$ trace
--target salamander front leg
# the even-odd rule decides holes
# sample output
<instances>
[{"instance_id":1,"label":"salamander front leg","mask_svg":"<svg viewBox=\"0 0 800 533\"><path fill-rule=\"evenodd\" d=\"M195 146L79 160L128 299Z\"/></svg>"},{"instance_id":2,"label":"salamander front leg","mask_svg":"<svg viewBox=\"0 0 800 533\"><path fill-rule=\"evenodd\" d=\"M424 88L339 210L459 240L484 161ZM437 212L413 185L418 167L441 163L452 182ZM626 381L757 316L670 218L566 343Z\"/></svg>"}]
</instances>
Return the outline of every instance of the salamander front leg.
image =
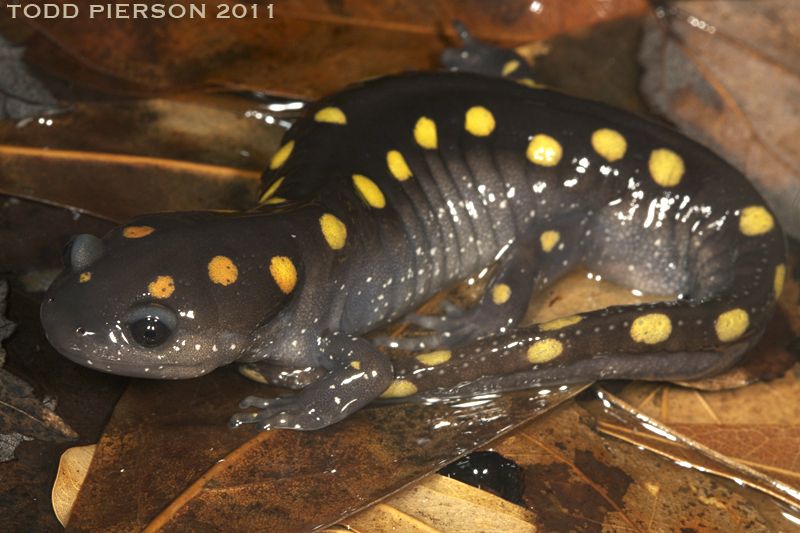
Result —
<instances>
[{"instance_id":1,"label":"salamander front leg","mask_svg":"<svg viewBox=\"0 0 800 533\"><path fill-rule=\"evenodd\" d=\"M361 338L336 332L318 340L323 353L321 363L329 372L298 394L267 399L250 396L240 403L240 408L257 407L258 411L234 415L228 425L233 428L246 423L256 423L259 430L282 428L301 430L315 430L340 421L381 395L391 383L393 378L392 364L386 356L372 344Z\"/></svg>"}]
</instances>

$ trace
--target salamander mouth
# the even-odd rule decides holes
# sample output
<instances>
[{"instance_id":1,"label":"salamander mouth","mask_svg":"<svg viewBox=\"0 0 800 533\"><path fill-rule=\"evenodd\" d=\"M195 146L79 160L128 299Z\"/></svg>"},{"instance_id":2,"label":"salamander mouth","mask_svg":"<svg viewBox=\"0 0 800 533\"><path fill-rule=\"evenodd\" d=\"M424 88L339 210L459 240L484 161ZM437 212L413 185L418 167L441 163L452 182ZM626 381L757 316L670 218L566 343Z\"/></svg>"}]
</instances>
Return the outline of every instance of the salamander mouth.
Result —
<instances>
[{"instance_id":1,"label":"salamander mouth","mask_svg":"<svg viewBox=\"0 0 800 533\"><path fill-rule=\"evenodd\" d=\"M86 351L81 349L65 350L53 343L57 350L63 355L72 361L83 366L99 371L116 375L141 378L162 379L188 379L205 375L219 366L213 363L190 365L174 363L116 361L103 357L87 356Z\"/></svg>"}]
</instances>

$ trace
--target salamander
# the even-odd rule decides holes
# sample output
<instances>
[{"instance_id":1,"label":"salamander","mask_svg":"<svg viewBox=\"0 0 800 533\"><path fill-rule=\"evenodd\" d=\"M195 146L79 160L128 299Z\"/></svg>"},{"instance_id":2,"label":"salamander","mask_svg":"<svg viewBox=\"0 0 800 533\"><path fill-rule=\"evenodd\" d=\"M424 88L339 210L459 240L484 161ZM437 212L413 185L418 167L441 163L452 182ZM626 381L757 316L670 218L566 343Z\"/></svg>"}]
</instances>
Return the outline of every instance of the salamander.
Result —
<instances>
[{"instance_id":1,"label":"salamander","mask_svg":"<svg viewBox=\"0 0 800 533\"><path fill-rule=\"evenodd\" d=\"M467 72L406 73L361 82L316 102L286 134L265 172L258 208L242 213L198 212L158 213L137 217L102 238L80 235L64 249L65 269L46 293L40 314L50 342L66 357L97 370L131 376L172 379L197 377L229 363L267 362L277 366L275 383L304 387L298 394L266 399L249 397L239 405L258 409L234 415L230 424L256 423L259 428L317 429L341 420L377 398L412 398L420 394L463 394L605 378L691 379L713 375L735 363L759 338L783 288L786 270L783 232L770 209L743 175L705 148L669 129L607 106L530 85L525 76L507 80ZM519 328L531 295L580 263L613 282L642 291L678 295L675 301L606 308ZM466 311L446 302L444 317L408 314L443 288L496 263L488 289L475 306ZM432 331L419 338L366 340L361 336L378 325L403 318ZM424 351L393 364L376 344ZM511 78L522 67L506 57L499 73Z\"/></svg>"}]
</instances>

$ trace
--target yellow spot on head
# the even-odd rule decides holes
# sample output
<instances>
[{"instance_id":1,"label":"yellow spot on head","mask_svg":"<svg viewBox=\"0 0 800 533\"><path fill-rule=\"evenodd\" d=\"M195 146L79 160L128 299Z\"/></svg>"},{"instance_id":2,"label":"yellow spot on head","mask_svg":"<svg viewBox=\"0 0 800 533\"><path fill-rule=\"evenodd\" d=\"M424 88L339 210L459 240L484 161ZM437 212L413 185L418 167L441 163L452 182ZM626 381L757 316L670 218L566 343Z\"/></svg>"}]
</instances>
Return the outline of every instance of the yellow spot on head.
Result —
<instances>
[{"instance_id":1,"label":"yellow spot on head","mask_svg":"<svg viewBox=\"0 0 800 533\"><path fill-rule=\"evenodd\" d=\"M238 270L234 263L227 257L219 255L213 258L208 264L208 275L213 282L225 286L232 284L238 279Z\"/></svg>"},{"instance_id":2,"label":"yellow spot on head","mask_svg":"<svg viewBox=\"0 0 800 533\"><path fill-rule=\"evenodd\" d=\"M261 196L258 203L261 204L266 203L268 199L270 199L280 186L284 180L283 176L272 183L269 187Z\"/></svg>"},{"instance_id":3,"label":"yellow spot on head","mask_svg":"<svg viewBox=\"0 0 800 533\"><path fill-rule=\"evenodd\" d=\"M482 106L475 106L468 110L465 117L465 129L474 136L484 137L490 135L495 127L495 120L491 112Z\"/></svg>"},{"instance_id":4,"label":"yellow spot on head","mask_svg":"<svg viewBox=\"0 0 800 533\"><path fill-rule=\"evenodd\" d=\"M716 333L720 341L725 342L729 342L738 339L747 329L749 325L749 315L743 310L737 308L722 314L718 318L715 324Z\"/></svg>"},{"instance_id":5,"label":"yellow spot on head","mask_svg":"<svg viewBox=\"0 0 800 533\"><path fill-rule=\"evenodd\" d=\"M750 206L742 209L739 224L740 231L747 236L756 236L770 231L774 226L774 220L771 214L762 206Z\"/></svg>"},{"instance_id":6,"label":"yellow spot on head","mask_svg":"<svg viewBox=\"0 0 800 533\"><path fill-rule=\"evenodd\" d=\"M272 276L283 293L288 294L294 289L297 281L297 272L295 267L289 258L282 256L276 256L271 259L270 270Z\"/></svg>"},{"instance_id":7,"label":"yellow spot on head","mask_svg":"<svg viewBox=\"0 0 800 533\"><path fill-rule=\"evenodd\" d=\"M294 144L295 144L293 139L280 148L275 154L272 158L270 164L270 169L276 169L282 166L288 158L293 150Z\"/></svg>"},{"instance_id":8,"label":"yellow spot on head","mask_svg":"<svg viewBox=\"0 0 800 533\"><path fill-rule=\"evenodd\" d=\"M549 230L542 233L540 239L542 246L543 251L547 253L551 251L560 240L560 232L553 230Z\"/></svg>"},{"instance_id":9,"label":"yellow spot on head","mask_svg":"<svg viewBox=\"0 0 800 533\"><path fill-rule=\"evenodd\" d=\"M357 370L360 370L361 366L359 361L352 361L349 366Z\"/></svg>"},{"instance_id":10,"label":"yellow spot on head","mask_svg":"<svg viewBox=\"0 0 800 533\"><path fill-rule=\"evenodd\" d=\"M614 130L604 128L596 131L592 134L591 141L593 147L595 151L609 162L613 162L622 158L626 152L627 146L626 140L621 134Z\"/></svg>"},{"instance_id":11,"label":"yellow spot on head","mask_svg":"<svg viewBox=\"0 0 800 533\"><path fill-rule=\"evenodd\" d=\"M434 121L426 117L421 117L416 123L413 134L417 144L423 148L434 150L438 145L436 125Z\"/></svg>"},{"instance_id":12,"label":"yellow spot on head","mask_svg":"<svg viewBox=\"0 0 800 533\"><path fill-rule=\"evenodd\" d=\"M519 60L510 60L503 66L501 75L504 77L511 74L519 68L520 64Z\"/></svg>"},{"instance_id":13,"label":"yellow spot on head","mask_svg":"<svg viewBox=\"0 0 800 533\"><path fill-rule=\"evenodd\" d=\"M451 358L451 350L439 350L433 352L417 355L416 359L425 365L434 366L438 365L447 361Z\"/></svg>"},{"instance_id":14,"label":"yellow spot on head","mask_svg":"<svg viewBox=\"0 0 800 533\"><path fill-rule=\"evenodd\" d=\"M649 170L652 177L655 182L663 187L672 187L676 185L680 182L685 171L683 159L677 154L670 149L654 149L651 153L649 161Z\"/></svg>"},{"instance_id":15,"label":"yellow spot on head","mask_svg":"<svg viewBox=\"0 0 800 533\"><path fill-rule=\"evenodd\" d=\"M92 276L91 272L84 272L80 274L79 279L79 283L83 283L87 282L92 279L91 278Z\"/></svg>"},{"instance_id":16,"label":"yellow spot on head","mask_svg":"<svg viewBox=\"0 0 800 533\"><path fill-rule=\"evenodd\" d=\"M512 292L510 288L507 284L499 283L493 287L492 292L492 296L493 302L497 305L501 305L507 302L510 297Z\"/></svg>"},{"instance_id":17,"label":"yellow spot on head","mask_svg":"<svg viewBox=\"0 0 800 533\"><path fill-rule=\"evenodd\" d=\"M376 184L368 178L362 175L354 174L352 178L357 192L362 199L372 207L377 208L384 208L386 203L384 195Z\"/></svg>"},{"instance_id":18,"label":"yellow spot on head","mask_svg":"<svg viewBox=\"0 0 800 533\"><path fill-rule=\"evenodd\" d=\"M630 335L634 341L649 344L655 344L667 340L671 334L672 330L672 326L671 321L667 315L659 313L653 313L635 319L630 330Z\"/></svg>"},{"instance_id":19,"label":"yellow spot on head","mask_svg":"<svg viewBox=\"0 0 800 533\"><path fill-rule=\"evenodd\" d=\"M346 125L347 122L345 114L339 108L333 107L327 107L318 111L314 116L315 122L322 122Z\"/></svg>"},{"instance_id":20,"label":"yellow spot on head","mask_svg":"<svg viewBox=\"0 0 800 533\"><path fill-rule=\"evenodd\" d=\"M526 152L527 159L535 164L548 167L557 165L561 158L563 153L561 145L553 138L547 135L541 134L537 134L530 142Z\"/></svg>"},{"instance_id":21,"label":"yellow spot on head","mask_svg":"<svg viewBox=\"0 0 800 533\"><path fill-rule=\"evenodd\" d=\"M559 356L563 351L563 346L561 342L555 339L544 339L535 343L528 349L527 356L528 361L533 364L538 364L547 362Z\"/></svg>"},{"instance_id":22,"label":"yellow spot on head","mask_svg":"<svg viewBox=\"0 0 800 533\"><path fill-rule=\"evenodd\" d=\"M405 181L413 175L404 158L400 152L395 150L387 152L387 164L390 171L394 177L400 181Z\"/></svg>"},{"instance_id":23,"label":"yellow spot on head","mask_svg":"<svg viewBox=\"0 0 800 533\"><path fill-rule=\"evenodd\" d=\"M347 231L345 224L332 214L324 214L319 220L322 232L328 244L332 249L336 250L340 249L344 246L346 241Z\"/></svg>"},{"instance_id":24,"label":"yellow spot on head","mask_svg":"<svg viewBox=\"0 0 800 533\"><path fill-rule=\"evenodd\" d=\"M417 393L417 388L413 383L400 379L395 379L385 392L379 397L384 399L393 398L401 398Z\"/></svg>"},{"instance_id":25,"label":"yellow spot on head","mask_svg":"<svg viewBox=\"0 0 800 533\"><path fill-rule=\"evenodd\" d=\"M544 323L543 323L538 326L540 330L545 331L555 330L575 324L581 321L584 317L577 315L572 315L574 316L563 317Z\"/></svg>"},{"instance_id":26,"label":"yellow spot on head","mask_svg":"<svg viewBox=\"0 0 800 533\"><path fill-rule=\"evenodd\" d=\"M159 299L165 299L170 297L173 293L175 289L173 278L169 276L159 276L155 281L150 283L148 287L149 293L152 297Z\"/></svg>"},{"instance_id":27,"label":"yellow spot on head","mask_svg":"<svg viewBox=\"0 0 800 533\"><path fill-rule=\"evenodd\" d=\"M786 264L781 264L776 267L775 275L774 280L774 284L775 300L779 299L782 293L785 281L786 273Z\"/></svg>"},{"instance_id":28,"label":"yellow spot on head","mask_svg":"<svg viewBox=\"0 0 800 533\"><path fill-rule=\"evenodd\" d=\"M132 226L126 227L123 231L123 236L127 238L140 238L148 235L155 231L155 229L149 226Z\"/></svg>"}]
</instances>

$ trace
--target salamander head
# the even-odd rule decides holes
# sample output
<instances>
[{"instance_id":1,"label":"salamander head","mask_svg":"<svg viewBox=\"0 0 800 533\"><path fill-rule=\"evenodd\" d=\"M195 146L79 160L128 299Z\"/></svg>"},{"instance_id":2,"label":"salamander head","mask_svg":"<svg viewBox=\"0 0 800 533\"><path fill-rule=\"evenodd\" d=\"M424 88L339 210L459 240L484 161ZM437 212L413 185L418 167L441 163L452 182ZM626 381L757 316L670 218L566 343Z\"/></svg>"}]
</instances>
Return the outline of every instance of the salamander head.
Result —
<instances>
[{"instance_id":1,"label":"salamander head","mask_svg":"<svg viewBox=\"0 0 800 533\"><path fill-rule=\"evenodd\" d=\"M253 331L274 317L289 304L301 281L302 273L299 250L290 233L248 216L236 217L213 213L195 212L155 214L137 218L100 239L90 235L80 235L65 247L63 258L65 269L49 288L41 308L41 318L48 338L58 351L77 363L102 371L129 376L177 379L195 377L236 360L247 346Z\"/></svg>"}]
</instances>

